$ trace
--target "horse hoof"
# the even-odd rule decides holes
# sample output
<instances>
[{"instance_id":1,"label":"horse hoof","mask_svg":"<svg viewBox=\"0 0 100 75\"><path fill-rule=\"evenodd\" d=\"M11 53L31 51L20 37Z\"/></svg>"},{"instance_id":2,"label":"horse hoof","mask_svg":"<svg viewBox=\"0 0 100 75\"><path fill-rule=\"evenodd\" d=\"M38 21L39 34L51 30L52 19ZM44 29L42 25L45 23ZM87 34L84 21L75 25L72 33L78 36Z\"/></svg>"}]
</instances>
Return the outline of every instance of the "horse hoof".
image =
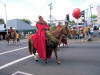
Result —
<instances>
[{"instance_id":1,"label":"horse hoof","mask_svg":"<svg viewBox=\"0 0 100 75\"><path fill-rule=\"evenodd\" d=\"M57 62L57 64L60 64L60 62Z\"/></svg>"},{"instance_id":2,"label":"horse hoof","mask_svg":"<svg viewBox=\"0 0 100 75\"><path fill-rule=\"evenodd\" d=\"M47 60L45 63L47 64Z\"/></svg>"},{"instance_id":3,"label":"horse hoof","mask_svg":"<svg viewBox=\"0 0 100 75\"><path fill-rule=\"evenodd\" d=\"M47 64L47 61L44 62Z\"/></svg>"},{"instance_id":4,"label":"horse hoof","mask_svg":"<svg viewBox=\"0 0 100 75\"><path fill-rule=\"evenodd\" d=\"M34 59L37 63L38 59L38 58L35 54Z\"/></svg>"},{"instance_id":5,"label":"horse hoof","mask_svg":"<svg viewBox=\"0 0 100 75\"><path fill-rule=\"evenodd\" d=\"M57 60L57 64L60 64L61 63L60 60Z\"/></svg>"},{"instance_id":6,"label":"horse hoof","mask_svg":"<svg viewBox=\"0 0 100 75\"><path fill-rule=\"evenodd\" d=\"M38 62L38 60L34 60L37 62Z\"/></svg>"}]
</instances>

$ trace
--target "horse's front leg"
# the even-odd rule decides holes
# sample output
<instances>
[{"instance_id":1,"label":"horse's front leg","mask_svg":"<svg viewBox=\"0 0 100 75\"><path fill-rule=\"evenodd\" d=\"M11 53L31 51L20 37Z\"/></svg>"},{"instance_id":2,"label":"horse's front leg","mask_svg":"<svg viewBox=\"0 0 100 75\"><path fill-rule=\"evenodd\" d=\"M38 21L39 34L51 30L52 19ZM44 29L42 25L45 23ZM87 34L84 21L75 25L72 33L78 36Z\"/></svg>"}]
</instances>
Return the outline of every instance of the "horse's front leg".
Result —
<instances>
[{"instance_id":1,"label":"horse's front leg","mask_svg":"<svg viewBox=\"0 0 100 75\"><path fill-rule=\"evenodd\" d=\"M34 54L34 59L37 63L38 61L38 55L36 53L36 49L34 48L34 44L32 40L29 41L30 50L29 48L30 54Z\"/></svg>"},{"instance_id":2,"label":"horse's front leg","mask_svg":"<svg viewBox=\"0 0 100 75\"><path fill-rule=\"evenodd\" d=\"M58 58L57 52L57 48L53 51L55 51L56 60L57 64L60 64L60 60Z\"/></svg>"},{"instance_id":3,"label":"horse's front leg","mask_svg":"<svg viewBox=\"0 0 100 75\"><path fill-rule=\"evenodd\" d=\"M67 41L65 43L67 46L68 48L69 46L67 39L67 37L65 41Z\"/></svg>"},{"instance_id":4,"label":"horse's front leg","mask_svg":"<svg viewBox=\"0 0 100 75\"><path fill-rule=\"evenodd\" d=\"M32 52L34 55L34 59L37 63L38 61L38 54L36 54L36 51L32 43L31 48L32 48Z\"/></svg>"},{"instance_id":5,"label":"horse's front leg","mask_svg":"<svg viewBox=\"0 0 100 75\"><path fill-rule=\"evenodd\" d=\"M59 40L58 47L60 47L61 41L62 40Z\"/></svg>"}]
</instances>

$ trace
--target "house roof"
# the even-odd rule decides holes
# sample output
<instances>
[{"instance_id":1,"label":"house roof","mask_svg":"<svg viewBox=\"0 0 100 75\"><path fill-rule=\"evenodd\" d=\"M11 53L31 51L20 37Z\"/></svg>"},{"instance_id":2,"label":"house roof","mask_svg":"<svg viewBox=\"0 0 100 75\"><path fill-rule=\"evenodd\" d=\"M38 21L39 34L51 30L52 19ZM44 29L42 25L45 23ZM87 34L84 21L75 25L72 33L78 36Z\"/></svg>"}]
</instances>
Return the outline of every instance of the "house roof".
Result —
<instances>
[{"instance_id":1,"label":"house roof","mask_svg":"<svg viewBox=\"0 0 100 75\"><path fill-rule=\"evenodd\" d=\"M32 26L18 19L12 19L14 20L9 20L7 21L7 25L8 29L11 27L16 30L29 30L36 29L36 26Z\"/></svg>"}]
</instances>

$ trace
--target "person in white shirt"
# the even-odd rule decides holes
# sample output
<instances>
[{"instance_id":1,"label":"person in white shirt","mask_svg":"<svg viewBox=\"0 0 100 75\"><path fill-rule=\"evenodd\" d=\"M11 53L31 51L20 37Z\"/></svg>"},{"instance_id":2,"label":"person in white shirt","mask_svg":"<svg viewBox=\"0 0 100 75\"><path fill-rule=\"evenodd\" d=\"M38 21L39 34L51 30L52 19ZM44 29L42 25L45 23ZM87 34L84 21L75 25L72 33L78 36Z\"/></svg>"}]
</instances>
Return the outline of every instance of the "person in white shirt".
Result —
<instances>
[{"instance_id":1,"label":"person in white shirt","mask_svg":"<svg viewBox=\"0 0 100 75\"><path fill-rule=\"evenodd\" d=\"M93 37L93 35L94 31L92 26L90 29L90 34L91 40Z\"/></svg>"},{"instance_id":2,"label":"person in white shirt","mask_svg":"<svg viewBox=\"0 0 100 75\"><path fill-rule=\"evenodd\" d=\"M99 36L100 34L100 26L99 28Z\"/></svg>"}]
</instances>

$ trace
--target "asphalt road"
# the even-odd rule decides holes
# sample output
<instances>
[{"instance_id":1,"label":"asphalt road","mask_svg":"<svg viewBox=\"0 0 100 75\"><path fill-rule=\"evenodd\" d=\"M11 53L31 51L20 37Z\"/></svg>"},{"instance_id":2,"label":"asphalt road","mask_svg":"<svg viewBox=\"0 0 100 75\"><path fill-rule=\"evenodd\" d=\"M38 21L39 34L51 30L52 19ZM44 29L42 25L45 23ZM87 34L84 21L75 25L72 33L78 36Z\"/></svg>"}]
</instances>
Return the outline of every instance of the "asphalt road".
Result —
<instances>
[{"instance_id":1,"label":"asphalt road","mask_svg":"<svg viewBox=\"0 0 100 75\"><path fill-rule=\"evenodd\" d=\"M71 43L69 48L65 47L60 47L58 50L58 55L61 62L61 64L60 65L56 64L54 52L51 59L49 59L47 64L45 64L43 60L39 59L39 61L37 62L34 61L33 56L29 56L29 54L27 46L27 39L24 39L26 40L22 40L19 44L12 45L12 42L9 46L6 42L7 41L0 41L0 75L100 75L100 42L96 42L80 43ZM10 51L12 52L9 52Z\"/></svg>"}]
</instances>

